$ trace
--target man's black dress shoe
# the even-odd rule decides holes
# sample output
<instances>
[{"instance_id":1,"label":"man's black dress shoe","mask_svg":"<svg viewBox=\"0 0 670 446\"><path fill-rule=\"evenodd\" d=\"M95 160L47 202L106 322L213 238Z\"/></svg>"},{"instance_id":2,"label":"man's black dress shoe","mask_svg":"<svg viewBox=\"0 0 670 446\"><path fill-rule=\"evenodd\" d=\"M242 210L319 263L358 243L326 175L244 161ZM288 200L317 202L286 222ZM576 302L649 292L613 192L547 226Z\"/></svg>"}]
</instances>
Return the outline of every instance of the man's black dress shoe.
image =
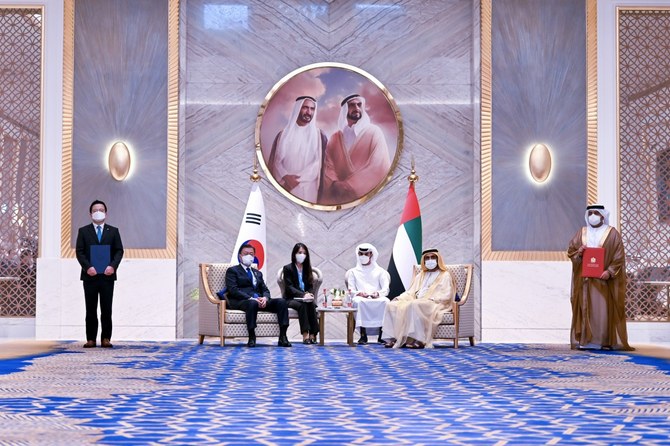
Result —
<instances>
[{"instance_id":1,"label":"man's black dress shoe","mask_svg":"<svg viewBox=\"0 0 670 446\"><path fill-rule=\"evenodd\" d=\"M287 337L285 336L281 336L278 341L278 346L283 347L290 347L292 346Z\"/></svg>"},{"instance_id":2,"label":"man's black dress shoe","mask_svg":"<svg viewBox=\"0 0 670 446\"><path fill-rule=\"evenodd\" d=\"M311 344L311 341L308 339L304 339L302 342L302 343L307 345Z\"/></svg>"},{"instance_id":3,"label":"man's black dress shoe","mask_svg":"<svg viewBox=\"0 0 670 446\"><path fill-rule=\"evenodd\" d=\"M367 335L361 335L361 336L357 342L360 345L367 345L368 341Z\"/></svg>"},{"instance_id":4,"label":"man's black dress shoe","mask_svg":"<svg viewBox=\"0 0 670 446\"><path fill-rule=\"evenodd\" d=\"M254 337L254 339L250 338L247 343L247 347L256 347L256 341Z\"/></svg>"}]
</instances>

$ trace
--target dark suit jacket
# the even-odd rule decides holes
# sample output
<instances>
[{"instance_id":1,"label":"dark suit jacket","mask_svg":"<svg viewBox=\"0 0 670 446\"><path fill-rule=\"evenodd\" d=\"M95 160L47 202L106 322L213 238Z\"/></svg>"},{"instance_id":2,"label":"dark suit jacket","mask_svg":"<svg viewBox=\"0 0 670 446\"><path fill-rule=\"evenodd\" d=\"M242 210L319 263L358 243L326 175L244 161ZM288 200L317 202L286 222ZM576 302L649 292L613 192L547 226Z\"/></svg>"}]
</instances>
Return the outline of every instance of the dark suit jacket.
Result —
<instances>
[{"instance_id":1,"label":"dark suit jacket","mask_svg":"<svg viewBox=\"0 0 670 446\"><path fill-rule=\"evenodd\" d=\"M105 223L102 233L101 241L98 242L94 224L92 223L79 228L76 244L76 257L82 268L80 279L86 281L91 281L99 279L110 280L116 280L117 277L116 272L123 256L124 251L120 235L117 228ZM92 265L90 261L90 245L110 245L110 264L115 270L114 275L106 276L100 272L95 276L89 276L86 272Z\"/></svg>"},{"instance_id":2,"label":"dark suit jacket","mask_svg":"<svg viewBox=\"0 0 670 446\"><path fill-rule=\"evenodd\" d=\"M245 300L253 298L254 293L261 297L271 298L270 292L265 282L264 282L262 273L254 268L251 268L257 282L256 287L254 287L252 282L247 275L245 268L240 264L229 267L226 271L225 281L228 299L237 300Z\"/></svg>"},{"instance_id":3,"label":"dark suit jacket","mask_svg":"<svg viewBox=\"0 0 670 446\"><path fill-rule=\"evenodd\" d=\"M303 297L306 292L309 292L315 295L316 294L313 289L313 285L310 286L304 278L303 279L305 287L305 291L300 290L297 267L293 263L283 266L283 277L285 293L284 298L288 300L298 297Z\"/></svg>"}]
</instances>

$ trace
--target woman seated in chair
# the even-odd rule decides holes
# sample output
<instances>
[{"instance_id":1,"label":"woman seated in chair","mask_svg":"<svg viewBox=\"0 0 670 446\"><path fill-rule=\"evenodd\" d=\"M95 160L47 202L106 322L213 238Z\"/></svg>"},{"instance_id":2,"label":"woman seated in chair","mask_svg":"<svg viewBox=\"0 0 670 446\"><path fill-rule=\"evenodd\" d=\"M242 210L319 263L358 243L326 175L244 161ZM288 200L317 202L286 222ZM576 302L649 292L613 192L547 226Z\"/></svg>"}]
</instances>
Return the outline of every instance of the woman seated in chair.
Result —
<instances>
[{"instance_id":1,"label":"woman seated in chair","mask_svg":"<svg viewBox=\"0 0 670 446\"><path fill-rule=\"evenodd\" d=\"M316 312L315 293L319 291L314 289L313 274L310 260L309 251L306 245L302 243L298 243L293 247L291 258L292 262L283 267L283 278L285 294L284 298L288 301L288 307L297 310L300 328L303 338L303 344L316 344L316 339L319 329Z\"/></svg>"},{"instance_id":2,"label":"woman seated in chair","mask_svg":"<svg viewBox=\"0 0 670 446\"><path fill-rule=\"evenodd\" d=\"M444 313L451 310L456 288L454 279L445 266L441 256L437 249L430 249L422 252L421 265L421 271L414 277L409 289L390 302L386 307L383 324L383 333L391 338L384 345L389 348L396 348L403 347L420 349L426 347L432 347L433 336L442 319Z\"/></svg>"}]
</instances>

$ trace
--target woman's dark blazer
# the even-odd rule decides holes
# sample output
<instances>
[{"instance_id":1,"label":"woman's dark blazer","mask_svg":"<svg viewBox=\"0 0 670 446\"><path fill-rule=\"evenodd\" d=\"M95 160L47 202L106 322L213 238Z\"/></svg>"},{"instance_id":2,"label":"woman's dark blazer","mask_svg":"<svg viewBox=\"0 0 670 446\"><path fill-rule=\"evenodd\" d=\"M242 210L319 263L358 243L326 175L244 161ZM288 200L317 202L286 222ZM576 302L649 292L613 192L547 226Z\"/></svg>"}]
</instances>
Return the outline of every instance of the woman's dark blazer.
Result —
<instances>
[{"instance_id":1,"label":"woman's dark blazer","mask_svg":"<svg viewBox=\"0 0 670 446\"><path fill-rule=\"evenodd\" d=\"M283 266L283 277L285 293L284 298L288 300L298 297L303 297L306 292L314 294L313 285L311 287L305 280L305 291L300 290L297 267L293 263Z\"/></svg>"}]
</instances>

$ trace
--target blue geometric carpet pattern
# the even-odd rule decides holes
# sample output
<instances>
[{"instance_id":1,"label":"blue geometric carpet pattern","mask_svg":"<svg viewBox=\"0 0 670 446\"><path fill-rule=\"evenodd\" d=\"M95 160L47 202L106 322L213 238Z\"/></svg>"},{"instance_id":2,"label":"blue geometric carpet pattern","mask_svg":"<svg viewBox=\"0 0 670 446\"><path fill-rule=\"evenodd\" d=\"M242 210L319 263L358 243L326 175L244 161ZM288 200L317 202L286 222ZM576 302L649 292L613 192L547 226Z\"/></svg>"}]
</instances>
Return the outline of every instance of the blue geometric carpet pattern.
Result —
<instances>
[{"instance_id":1,"label":"blue geometric carpet pattern","mask_svg":"<svg viewBox=\"0 0 670 446\"><path fill-rule=\"evenodd\" d=\"M670 445L670 362L621 353L571 351L567 346L491 344L426 350L395 350L376 345L352 348L338 343L327 347L296 345L292 348L197 345L192 342L148 343L115 343L115 349L82 349L80 343L63 343L53 351L40 356L0 361L0 444L134 444L263 445L286 444L454 445L619 444Z\"/></svg>"}]
</instances>

